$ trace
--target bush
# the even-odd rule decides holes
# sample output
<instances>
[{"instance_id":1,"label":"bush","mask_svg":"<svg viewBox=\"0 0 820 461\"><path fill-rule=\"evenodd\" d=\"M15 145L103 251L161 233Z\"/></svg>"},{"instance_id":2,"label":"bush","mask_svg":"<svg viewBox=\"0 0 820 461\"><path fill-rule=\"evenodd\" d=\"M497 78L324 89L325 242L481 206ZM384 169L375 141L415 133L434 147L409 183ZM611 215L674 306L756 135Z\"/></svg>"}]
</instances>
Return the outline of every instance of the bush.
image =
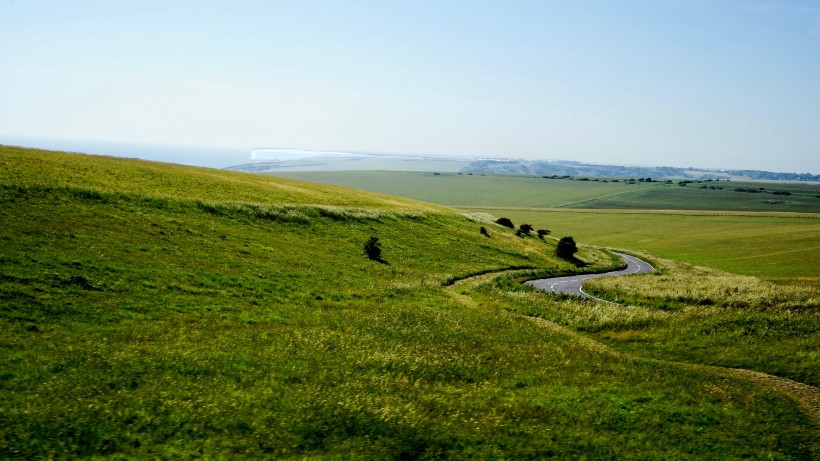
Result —
<instances>
[{"instance_id":1,"label":"bush","mask_svg":"<svg viewBox=\"0 0 820 461\"><path fill-rule=\"evenodd\" d=\"M576 244L572 236L567 236L561 238L558 243L556 249L556 255L564 259L572 259L574 254L578 251Z\"/></svg>"},{"instance_id":2,"label":"bush","mask_svg":"<svg viewBox=\"0 0 820 461\"><path fill-rule=\"evenodd\" d=\"M364 247L364 251L368 258L372 260L381 260L381 245L378 238L371 236L369 240L365 243Z\"/></svg>"},{"instance_id":3,"label":"bush","mask_svg":"<svg viewBox=\"0 0 820 461\"><path fill-rule=\"evenodd\" d=\"M537 236L541 239L545 238L543 237L550 234L552 232L549 230L544 229L540 229L538 230L537 231Z\"/></svg>"},{"instance_id":4,"label":"bush","mask_svg":"<svg viewBox=\"0 0 820 461\"><path fill-rule=\"evenodd\" d=\"M519 231L520 233L525 235L529 235L532 231L534 229L532 225L528 224L521 224L519 227Z\"/></svg>"},{"instance_id":5,"label":"bush","mask_svg":"<svg viewBox=\"0 0 820 461\"><path fill-rule=\"evenodd\" d=\"M510 219L505 217L498 218L495 222L500 225L512 229L515 227L513 223Z\"/></svg>"},{"instance_id":6,"label":"bush","mask_svg":"<svg viewBox=\"0 0 820 461\"><path fill-rule=\"evenodd\" d=\"M486 228L482 226L480 229L480 234L485 236L488 237L489 237L489 234Z\"/></svg>"}]
</instances>

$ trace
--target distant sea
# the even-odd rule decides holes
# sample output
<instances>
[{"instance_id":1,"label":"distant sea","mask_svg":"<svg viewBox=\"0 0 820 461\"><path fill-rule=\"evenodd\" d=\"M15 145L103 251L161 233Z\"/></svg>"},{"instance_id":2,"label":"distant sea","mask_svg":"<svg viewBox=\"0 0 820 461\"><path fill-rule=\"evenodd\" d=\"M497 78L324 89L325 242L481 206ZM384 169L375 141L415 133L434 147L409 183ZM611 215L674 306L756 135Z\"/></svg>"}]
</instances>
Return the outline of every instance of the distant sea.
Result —
<instances>
[{"instance_id":1,"label":"distant sea","mask_svg":"<svg viewBox=\"0 0 820 461\"><path fill-rule=\"evenodd\" d=\"M0 136L0 144L5 145L90 154L139 159L154 161L212 168L225 168L251 162L251 148L218 148L127 143L87 140L71 139L4 136Z\"/></svg>"}]
</instances>

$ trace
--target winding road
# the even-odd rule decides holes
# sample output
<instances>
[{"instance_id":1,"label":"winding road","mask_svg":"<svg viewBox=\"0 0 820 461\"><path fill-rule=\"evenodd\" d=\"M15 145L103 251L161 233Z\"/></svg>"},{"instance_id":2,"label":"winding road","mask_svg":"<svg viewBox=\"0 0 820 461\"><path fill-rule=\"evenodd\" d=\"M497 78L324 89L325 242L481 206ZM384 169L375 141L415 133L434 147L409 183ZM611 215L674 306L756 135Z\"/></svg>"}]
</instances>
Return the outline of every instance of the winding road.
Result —
<instances>
[{"instance_id":1,"label":"winding road","mask_svg":"<svg viewBox=\"0 0 820 461\"><path fill-rule=\"evenodd\" d=\"M600 301L609 302L589 295L583 292L582 286L585 281L590 279L611 276L618 276L651 272L653 268L649 263L632 256L616 252L616 254L622 257L627 263L627 267L623 270L594 274L589 274L531 280L524 283L544 291L567 294Z\"/></svg>"}]
</instances>

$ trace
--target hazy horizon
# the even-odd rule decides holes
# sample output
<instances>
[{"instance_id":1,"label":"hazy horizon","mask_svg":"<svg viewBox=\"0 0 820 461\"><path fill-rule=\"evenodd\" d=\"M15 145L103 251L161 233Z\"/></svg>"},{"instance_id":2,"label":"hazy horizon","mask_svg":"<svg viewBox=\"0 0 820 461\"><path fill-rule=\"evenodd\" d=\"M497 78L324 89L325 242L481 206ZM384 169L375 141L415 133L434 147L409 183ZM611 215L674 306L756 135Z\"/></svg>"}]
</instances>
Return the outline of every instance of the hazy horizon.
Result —
<instances>
[{"instance_id":1,"label":"hazy horizon","mask_svg":"<svg viewBox=\"0 0 820 461\"><path fill-rule=\"evenodd\" d=\"M0 135L0 145L11 145L15 146L127 158L133 158L194 166L223 169L244 164L265 163L272 159L254 158L253 150L302 151L306 154L347 154L404 158L419 158L437 160L469 161L474 160L525 160L555 162L574 162L591 165L639 167L666 167L689 168L696 170L749 170L768 171L778 173L788 173L817 175L812 171L764 170L740 167L704 167L700 165L674 166L676 165L641 164L622 162L587 162L564 158L533 158L501 156L493 157L432 155L421 153L366 152L333 150L314 151L291 148L280 148L262 147L249 150L224 148L213 148L198 146L168 145L87 140L19 137L3 139Z\"/></svg>"},{"instance_id":2,"label":"hazy horizon","mask_svg":"<svg viewBox=\"0 0 820 461\"><path fill-rule=\"evenodd\" d=\"M10 139L60 139L75 143L112 143L177 146L221 152L247 152L256 147L288 147L319 151L363 152L440 157L503 157L619 164L820 173L820 5L810 1L690 0L606 2L381 1L163 2L127 2L32 0L0 2L0 58L4 64L0 87L0 144Z\"/></svg>"}]
</instances>

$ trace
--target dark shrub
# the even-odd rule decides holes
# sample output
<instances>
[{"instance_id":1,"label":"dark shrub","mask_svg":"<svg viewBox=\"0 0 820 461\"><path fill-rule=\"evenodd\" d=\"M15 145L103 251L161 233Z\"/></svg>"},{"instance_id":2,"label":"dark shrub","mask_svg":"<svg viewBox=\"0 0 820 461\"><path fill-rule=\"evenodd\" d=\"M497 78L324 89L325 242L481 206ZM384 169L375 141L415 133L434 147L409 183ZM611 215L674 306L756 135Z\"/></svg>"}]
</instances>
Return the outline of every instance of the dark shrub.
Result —
<instances>
[{"instance_id":1,"label":"dark shrub","mask_svg":"<svg viewBox=\"0 0 820 461\"><path fill-rule=\"evenodd\" d=\"M544 238L544 236L548 235L552 232L550 230L544 229L541 229L537 230L537 236L542 239Z\"/></svg>"},{"instance_id":2,"label":"dark shrub","mask_svg":"<svg viewBox=\"0 0 820 461\"><path fill-rule=\"evenodd\" d=\"M489 237L489 234L486 228L482 226L480 229L481 236L482 235Z\"/></svg>"},{"instance_id":3,"label":"dark shrub","mask_svg":"<svg viewBox=\"0 0 820 461\"><path fill-rule=\"evenodd\" d=\"M371 236L369 240L365 243L364 247L364 251L368 258L372 260L381 260L381 245L378 238Z\"/></svg>"},{"instance_id":4,"label":"dark shrub","mask_svg":"<svg viewBox=\"0 0 820 461\"><path fill-rule=\"evenodd\" d=\"M529 235L533 230L534 229L532 225L528 224L521 224L519 227L519 233L523 234L524 235Z\"/></svg>"},{"instance_id":5,"label":"dark shrub","mask_svg":"<svg viewBox=\"0 0 820 461\"><path fill-rule=\"evenodd\" d=\"M500 225L512 229L515 227L511 220L510 219L505 217L498 218L495 222Z\"/></svg>"},{"instance_id":6,"label":"dark shrub","mask_svg":"<svg viewBox=\"0 0 820 461\"><path fill-rule=\"evenodd\" d=\"M572 259L574 254L578 251L577 248L576 243L572 237L568 236L560 239L557 245L556 251L556 255L564 259Z\"/></svg>"}]
</instances>

